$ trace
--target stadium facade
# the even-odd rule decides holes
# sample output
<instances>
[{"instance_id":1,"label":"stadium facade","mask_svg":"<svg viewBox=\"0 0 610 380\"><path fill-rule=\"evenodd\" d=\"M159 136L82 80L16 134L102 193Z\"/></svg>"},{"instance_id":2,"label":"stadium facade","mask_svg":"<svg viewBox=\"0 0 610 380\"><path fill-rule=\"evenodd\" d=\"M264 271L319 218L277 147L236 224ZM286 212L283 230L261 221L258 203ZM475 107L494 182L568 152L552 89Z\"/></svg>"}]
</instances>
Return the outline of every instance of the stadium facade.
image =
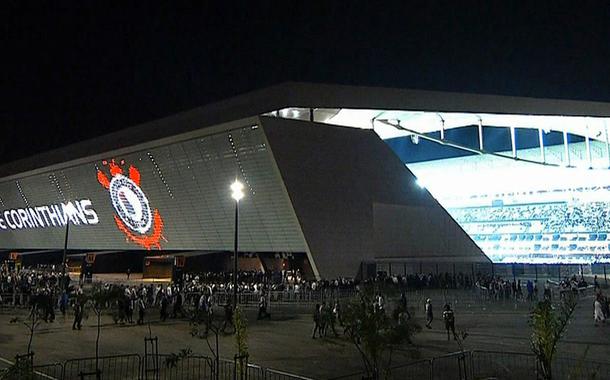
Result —
<instances>
[{"instance_id":1,"label":"stadium facade","mask_svg":"<svg viewBox=\"0 0 610 380\"><path fill-rule=\"evenodd\" d=\"M233 247L235 202L230 197L229 185L237 178L244 183L246 196L240 203L239 246L245 268L298 268L311 277L370 275L380 269L395 273L466 269L495 262L598 263L610 261L610 192L608 126L610 104L603 103L296 83L288 83L241 96L12 163L0 167L0 249L43 252L64 249L81 252L139 252L217 257L221 270L229 265Z\"/></svg>"}]
</instances>

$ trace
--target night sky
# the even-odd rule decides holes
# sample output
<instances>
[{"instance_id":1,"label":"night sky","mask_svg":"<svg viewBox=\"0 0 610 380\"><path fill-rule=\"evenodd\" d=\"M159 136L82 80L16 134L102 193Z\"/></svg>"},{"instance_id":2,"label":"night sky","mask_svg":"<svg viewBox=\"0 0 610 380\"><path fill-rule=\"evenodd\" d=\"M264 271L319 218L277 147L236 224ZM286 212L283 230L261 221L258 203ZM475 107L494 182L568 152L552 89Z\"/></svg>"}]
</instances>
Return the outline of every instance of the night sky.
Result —
<instances>
[{"instance_id":1,"label":"night sky","mask_svg":"<svg viewBox=\"0 0 610 380\"><path fill-rule=\"evenodd\" d=\"M289 80L370 85L545 97L602 100L610 101L610 8L607 1L593 2L529 1L520 6L511 1L422 1L395 8L378 2L326 1L289 1L263 2L256 7L239 3L178 8L172 7L150 9L140 2L136 5L117 7L107 2L79 2L61 7L52 4L69 2L38 2L30 6L19 0L0 4L3 16L2 71L2 137L0 141L0 164L181 111L254 89Z\"/></svg>"}]
</instances>

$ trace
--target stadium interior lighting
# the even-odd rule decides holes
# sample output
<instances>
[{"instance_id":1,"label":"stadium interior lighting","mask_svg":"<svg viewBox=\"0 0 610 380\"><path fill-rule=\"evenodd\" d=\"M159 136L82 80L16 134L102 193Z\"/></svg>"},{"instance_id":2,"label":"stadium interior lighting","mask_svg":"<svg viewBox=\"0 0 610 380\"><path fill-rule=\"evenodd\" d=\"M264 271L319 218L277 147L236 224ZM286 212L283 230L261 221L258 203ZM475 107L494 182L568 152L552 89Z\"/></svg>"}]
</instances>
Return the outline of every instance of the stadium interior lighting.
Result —
<instances>
[{"instance_id":1,"label":"stadium interior lighting","mask_svg":"<svg viewBox=\"0 0 610 380\"><path fill-rule=\"evenodd\" d=\"M373 129L383 139L388 139L407 136L408 132L402 131L387 125L371 122L371 120L384 119L393 124L402 124L405 128L424 134L440 131L443 136L448 130L479 125L486 127L528 129L541 129L546 133L567 131L571 135L584 136L588 135L592 139L602 141L605 135L609 117L574 116L479 113L451 112L439 112L411 110L390 110L337 108L325 110L316 114L316 121L331 124L366 129ZM278 116L301 119L305 110L294 107L290 107L279 110Z\"/></svg>"},{"instance_id":2,"label":"stadium interior lighting","mask_svg":"<svg viewBox=\"0 0 610 380\"><path fill-rule=\"evenodd\" d=\"M243 185L240 181L236 180L235 181L230 187L232 192L231 197L237 202L239 202L244 196L243 189Z\"/></svg>"}]
</instances>

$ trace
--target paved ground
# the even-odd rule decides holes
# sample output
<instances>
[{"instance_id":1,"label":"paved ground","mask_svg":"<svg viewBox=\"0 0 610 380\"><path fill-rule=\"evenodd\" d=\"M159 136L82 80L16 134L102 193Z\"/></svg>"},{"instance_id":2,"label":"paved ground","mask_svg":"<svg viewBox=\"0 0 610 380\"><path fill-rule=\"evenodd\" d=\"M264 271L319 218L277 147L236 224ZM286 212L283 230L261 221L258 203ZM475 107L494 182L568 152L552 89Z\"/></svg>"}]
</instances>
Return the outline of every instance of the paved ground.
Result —
<instances>
[{"instance_id":1,"label":"paved ground","mask_svg":"<svg viewBox=\"0 0 610 380\"><path fill-rule=\"evenodd\" d=\"M333 338L312 340L310 336L312 324L310 312L275 308L272 321L256 321L254 311L248 311L250 361L268 367L311 376L322 379L358 371L360 367L360 361L355 348L342 338ZM481 305L470 306L457 303L456 308L456 328L469 332L469 336L465 343L467 349L529 352L528 308L525 304L517 307L513 304L485 306ZM33 343L37 363L44 363L94 355L96 330L93 316L86 321L82 331L71 331L71 315L65 318L60 315L54 323L41 325ZM574 318L559 348L560 355L579 356L589 347L588 359L610 361L610 325L594 327L592 315L592 298L587 298L580 302ZM104 317L100 345L102 355L129 353L144 353L144 338L148 333L147 326L125 325L115 325L109 317ZM209 355L209 350L204 340L192 337L188 323L181 320L170 320L164 323L152 322L152 333L159 337L159 351L163 353L177 352L181 348L190 347L195 353ZM13 317L26 314L23 310L0 309L0 357L11 358L16 354L25 352L28 338L25 327L18 323L9 323ZM447 342L441 321L435 321L433 330L426 330L415 337L414 346L424 358L455 351L459 348L454 341ZM235 342L232 336L221 336L220 341L221 357L232 358ZM419 309L413 311L420 321L424 315ZM398 355L394 362L408 361Z\"/></svg>"}]
</instances>

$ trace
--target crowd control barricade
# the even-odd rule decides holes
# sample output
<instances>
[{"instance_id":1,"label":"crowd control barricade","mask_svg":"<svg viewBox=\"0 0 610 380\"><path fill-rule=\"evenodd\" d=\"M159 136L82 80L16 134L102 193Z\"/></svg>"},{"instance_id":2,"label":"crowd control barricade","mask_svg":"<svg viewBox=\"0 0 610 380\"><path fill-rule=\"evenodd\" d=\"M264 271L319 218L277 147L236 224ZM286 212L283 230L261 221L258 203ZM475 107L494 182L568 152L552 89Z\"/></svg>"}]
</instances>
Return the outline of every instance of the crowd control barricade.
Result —
<instances>
[{"instance_id":1,"label":"crowd control barricade","mask_svg":"<svg viewBox=\"0 0 610 380\"><path fill-rule=\"evenodd\" d=\"M463 351L436 357L431 360L432 364L432 380L469 380L473 379L472 370L472 359L470 351Z\"/></svg>"},{"instance_id":2,"label":"crowd control barricade","mask_svg":"<svg viewBox=\"0 0 610 380\"><path fill-rule=\"evenodd\" d=\"M495 377L502 379L506 379L533 380L537 379L538 365L536 358L533 354L513 352L483 351L474 350L472 354L473 373L475 379Z\"/></svg>"},{"instance_id":3,"label":"crowd control barricade","mask_svg":"<svg viewBox=\"0 0 610 380\"><path fill-rule=\"evenodd\" d=\"M220 359L219 358L217 372L218 370L218 380L233 380L233 378L235 370L235 365L234 361L225 359Z\"/></svg>"},{"instance_id":4,"label":"crowd control barricade","mask_svg":"<svg viewBox=\"0 0 610 380\"><path fill-rule=\"evenodd\" d=\"M247 371L246 380L266 380L266 375L265 370L264 368L254 364L248 364Z\"/></svg>"},{"instance_id":5,"label":"crowd control barricade","mask_svg":"<svg viewBox=\"0 0 610 380\"><path fill-rule=\"evenodd\" d=\"M63 375L63 363L53 363L51 364L41 365L37 365L33 366L34 379L38 379L43 380L43 379L50 380L61 380Z\"/></svg>"},{"instance_id":6,"label":"crowd control barricade","mask_svg":"<svg viewBox=\"0 0 610 380\"><path fill-rule=\"evenodd\" d=\"M420 360L410 363L402 365L396 366L390 368L389 373L390 379L398 380L401 379L431 379L433 366L432 365L432 360L424 359L425 360Z\"/></svg>"},{"instance_id":7,"label":"crowd control barricade","mask_svg":"<svg viewBox=\"0 0 610 380\"><path fill-rule=\"evenodd\" d=\"M568 357L558 357L553 360L552 369L553 378L560 380L585 379L610 379L610 363L606 363L588 360L576 357L572 358Z\"/></svg>"},{"instance_id":8,"label":"crowd control barricade","mask_svg":"<svg viewBox=\"0 0 610 380\"><path fill-rule=\"evenodd\" d=\"M146 372L147 379L156 380L173 380L200 379L204 380L213 379L213 366L212 361L210 358L203 356L193 355L182 358L170 366L166 359L171 355L163 354L158 354L158 363L159 365L157 371Z\"/></svg>"},{"instance_id":9,"label":"crowd control barricade","mask_svg":"<svg viewBox=\"0 0 610 380\"><path fill-rule=\"evenodd\" d=\"M292 374L276 370L270 369L266 369L265 372L265 379L268 380L313 380L313 379L306 377Z\"/></svg>"},{"instance_id":10,"label":"crowd control barricade","mask_svg":"<svg viewBox=\"0 0 610 380\"><path fill-rule=\"evenodd\" d=\"M366 378L366 373L362 371L352 373L339 376L330 378L327 380L362 380L365 376Z\"/></svg>"},{"instance_id":11,"label":"crowd control barricade","mask_svg":"<svg viewBox=\"0 0 610 380\"><path fill-rule=\"evenodd\" d=\"M141 368L141 357L137 354L129 354L125 355L103 356L98 359L98 367L96 368L96 357L67 360L64 365L62 380L96 379L96 373L99 369L99 377L105 380L116 380L139 379Z\"/></svg>"}]
</instances>

